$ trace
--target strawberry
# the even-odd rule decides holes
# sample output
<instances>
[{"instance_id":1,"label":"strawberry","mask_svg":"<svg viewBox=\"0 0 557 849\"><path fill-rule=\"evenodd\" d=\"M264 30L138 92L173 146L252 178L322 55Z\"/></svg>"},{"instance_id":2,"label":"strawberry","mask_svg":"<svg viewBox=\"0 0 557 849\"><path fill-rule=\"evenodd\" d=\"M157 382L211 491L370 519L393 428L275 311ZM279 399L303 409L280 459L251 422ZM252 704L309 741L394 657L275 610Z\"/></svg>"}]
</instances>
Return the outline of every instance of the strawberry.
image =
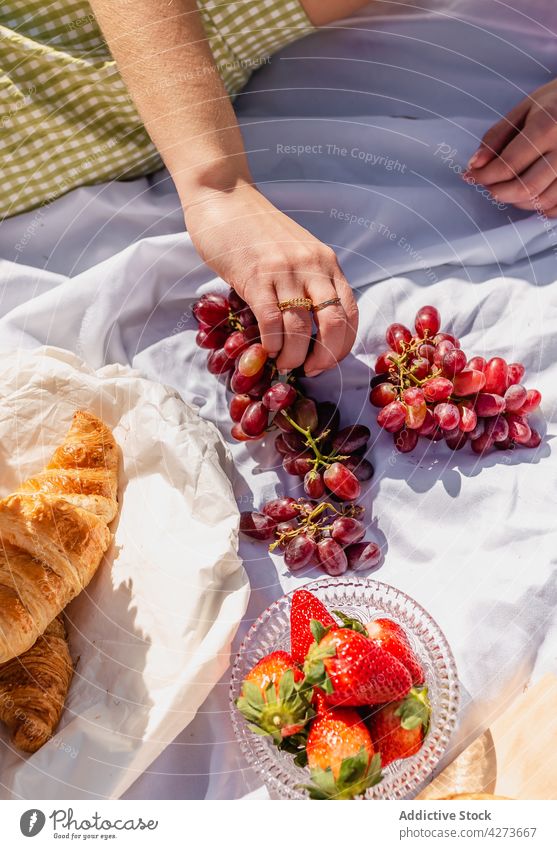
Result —
<instances>
[{"instance_id":1,"label":"strawberry","mask_svg":"<svg viewBox=\"0 0 557 849\"><path fill-rule=\"evenodd\" d=\"M368 623L365 627L370 638L400 661L409 670L414 686L423 686L425 679L425 673L409 642L407 634L400 625L387 618L379 618Z\"/></svg>"},{"instance_id":2,"label":"strawberry","mask_svg":"<svg viewBox=\"0 0 557 849\"><path fill-rule=\"evenodd\" d=\"M329 706L348 705L353 706L382 703L402 698L408 693L412 685L410 673L397 659L362 634L347 628L324 628L317 620L312 620L311 628L315 641L308 653L304 668L306 684L320 687L326 695L325 700Z\"/></svg>"},{"instance_id":3,"label":"strawberry","mask_svg":"<svg viewBox=\"0 0 557 849\"><path fill-rule=\"evenodd\" d=\"M311 771L312 784L304 786L312 799L350 799L365 792L367 788L379 782L382 777L381 772L380 757L375 754L370 734L358 713L351 707L321 712L313 722L307 740L306 748L308 764Z\"/></svg>"},{"instance_id":4,"label":"strawberry","mask_svg":"<svg viewBox=\"0 0 557 849\"><path fill-rule=\"evenodd\" d=\"M370 733L375 747L381 755L381 763L384 768L393 761L402 758L407 758L417 753L421 747L428 730L431 709L427 694L427 687L413 688L405 699L384 705L372 714L369 720Z\"/></svg>"},{"instance_id":5,"label":"strawberry","mask_svg":"<svg viewBox=\"0 0 557 849\"><path fill-rule=\"evenodd\" d=\"M308 651L314 640L310 627L311 620L317 620L325 627L338 625L335 620L320 601L310 592L302 589L294 592L292 602L290 618L291 630L291 653L295 662L303 664Z\"/></svg>"},{"instance_id":6,"label":"strawberry","mask_svg":"<svg viewBox=\"0 0 557 849\"><path fill-rule=\"evenodd\" d=\"M280 745L285 737L297 734L314 714L309 701L311 694L304 685L304 677L289 654L283 651L275 651L260 660L246 676L242 685L242 692L236 703L238 709L247 720L252 730L256 733L271 736L276 744Z\"/></svg>"},{"instance_id":7,"label":"strawberry","mask_svg":"<svg viewBox=\"0 0 557 849\"><path fill-rule=\"evenodd\" d=\"M367 634L372 641L391 654L407 668L412 678L412 683L417 686L423 685L425 678L425 673L411 646L407 635L403 628L392 620L385 618L374 619L364 626L362 622L356 618L349 617L339 611L333 611L341 620L343 625L365 635Z\"/></svg>"}]
</instances>

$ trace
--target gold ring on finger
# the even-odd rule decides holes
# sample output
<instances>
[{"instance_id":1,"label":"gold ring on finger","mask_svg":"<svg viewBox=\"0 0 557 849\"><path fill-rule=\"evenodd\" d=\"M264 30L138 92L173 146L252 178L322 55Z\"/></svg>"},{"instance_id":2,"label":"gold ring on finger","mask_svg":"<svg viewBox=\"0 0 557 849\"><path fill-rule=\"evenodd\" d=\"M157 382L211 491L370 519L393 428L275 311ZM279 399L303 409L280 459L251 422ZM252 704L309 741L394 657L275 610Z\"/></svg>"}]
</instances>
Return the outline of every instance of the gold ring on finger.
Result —
<instances>
[{"instance_id":1,"label":"gold ring on finger","mask_svg":"<svg viewBox=\"0 0 557 849\"><path fill-rule=\"evenodd\" d=\"M313 306L313 313L317 312L331 305L338 305L341 303L341 299L339 297L335 297L324 301L319 304Z\"/></svg>"},{"instance_id":2,"label":"gold ring on finger","mask_svg":"<svg viewBox=\"0 0 557 849\"><path fill-rule=\"evenodd\" d=\"M293 298L283 301L278 302L278 307L281 312L291 309L301 308L311 312L314 307L311 299L303 297Z\"/></svg>"}]
</instances>

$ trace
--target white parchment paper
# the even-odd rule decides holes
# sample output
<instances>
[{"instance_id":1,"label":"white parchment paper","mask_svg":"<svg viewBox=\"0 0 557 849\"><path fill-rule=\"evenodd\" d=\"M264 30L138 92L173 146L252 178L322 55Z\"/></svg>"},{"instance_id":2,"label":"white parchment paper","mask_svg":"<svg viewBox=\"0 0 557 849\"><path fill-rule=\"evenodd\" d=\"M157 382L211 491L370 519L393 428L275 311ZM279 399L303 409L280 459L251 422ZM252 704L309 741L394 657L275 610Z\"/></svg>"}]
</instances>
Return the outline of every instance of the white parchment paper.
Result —
<instances>
[{"instance_id":1,"label":"white parchment paper","mask_svg":"<svg viewBox=\"0 0 557 849\"><path fill-rule=\"evenodd\" d=\"M237 552L238 509L225 470L230 460L217 430L183 402L173 390L146 379L127 367L109 366L94 372L72 353L45 346L37 350L11 352L0 357L0 434L1 496L9 494L25 476L40 470L65 434L75 409L86 409L101 417L112 429L121 451L120 512L112 526L114 542L89 587L67 608L70 648L77 668L57 735L36 754L28 757L12 748L5 727L0 728L0 798L118 798L190 721L228 664L230 643L247 605L249 586Z\"/></svg>"}]
</instances>

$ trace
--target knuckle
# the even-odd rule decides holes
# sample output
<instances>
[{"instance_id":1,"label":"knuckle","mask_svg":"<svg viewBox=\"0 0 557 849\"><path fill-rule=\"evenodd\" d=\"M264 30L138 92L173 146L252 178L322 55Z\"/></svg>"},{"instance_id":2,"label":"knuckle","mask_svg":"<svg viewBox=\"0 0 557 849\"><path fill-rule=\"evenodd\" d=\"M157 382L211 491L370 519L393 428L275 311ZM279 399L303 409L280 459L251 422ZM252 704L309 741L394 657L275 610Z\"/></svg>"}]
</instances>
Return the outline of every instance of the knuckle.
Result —
<instances>
[{"instance_id":1,"label":"knuckle","mask_svg":"<svg viewBox=\"0 0 557 849\"><path fill-rule=\"evenodd\" d=\"M294 336L309 336L311 324L309 317L290 311L288 317L285 321L287 333Z\"/></svg>"}]
</instances>

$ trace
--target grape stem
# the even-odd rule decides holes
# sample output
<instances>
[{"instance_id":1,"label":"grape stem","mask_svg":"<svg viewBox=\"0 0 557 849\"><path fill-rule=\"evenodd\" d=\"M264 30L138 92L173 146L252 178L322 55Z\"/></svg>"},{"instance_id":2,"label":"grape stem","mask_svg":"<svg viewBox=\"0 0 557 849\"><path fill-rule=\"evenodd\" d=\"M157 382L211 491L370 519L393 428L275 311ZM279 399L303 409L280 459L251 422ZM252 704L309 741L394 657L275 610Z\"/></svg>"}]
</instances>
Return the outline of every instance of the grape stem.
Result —
<instances>
[{"instance_id":1,"label":"grape stem","mask_svg":"<svg viewBox=\"0 0 557 849\"><path fill-rule=\"evenodd\" d=\"M322 531L330 527L329 517L321 515L326 511L331 511L338 516L348 516L350 517L361 516L365 509L358 505L348 505L339 510L334 505L329 502L321 502L306 516L301 520L298 527L284 532L275 541L269 545L269 552L272 552L278 546L292 539L301 534L305 534L313 538L319 536ZM301 511L304 505L299 503L298 507Z\"/></svg>"},{"instance_id":2,"label":"grape stem","mask_svg":"<svg viewBox=\"0 0 557 849\"><path fill-rule=\"evenodd\" d=\"M312 471L317 471L320 465L328 468L332 463L341 461L348 458L350 455L341 455L335 452L330 455L322 454L317 443L324 438L330 432L327 430L314 439L309 428L307 429L303 428L294 421L285 410L281 410L282 414L296 431L305 437L306 445L311 448L315 455L313 462L314 466Z\"/></svg>"}]
</instances>

